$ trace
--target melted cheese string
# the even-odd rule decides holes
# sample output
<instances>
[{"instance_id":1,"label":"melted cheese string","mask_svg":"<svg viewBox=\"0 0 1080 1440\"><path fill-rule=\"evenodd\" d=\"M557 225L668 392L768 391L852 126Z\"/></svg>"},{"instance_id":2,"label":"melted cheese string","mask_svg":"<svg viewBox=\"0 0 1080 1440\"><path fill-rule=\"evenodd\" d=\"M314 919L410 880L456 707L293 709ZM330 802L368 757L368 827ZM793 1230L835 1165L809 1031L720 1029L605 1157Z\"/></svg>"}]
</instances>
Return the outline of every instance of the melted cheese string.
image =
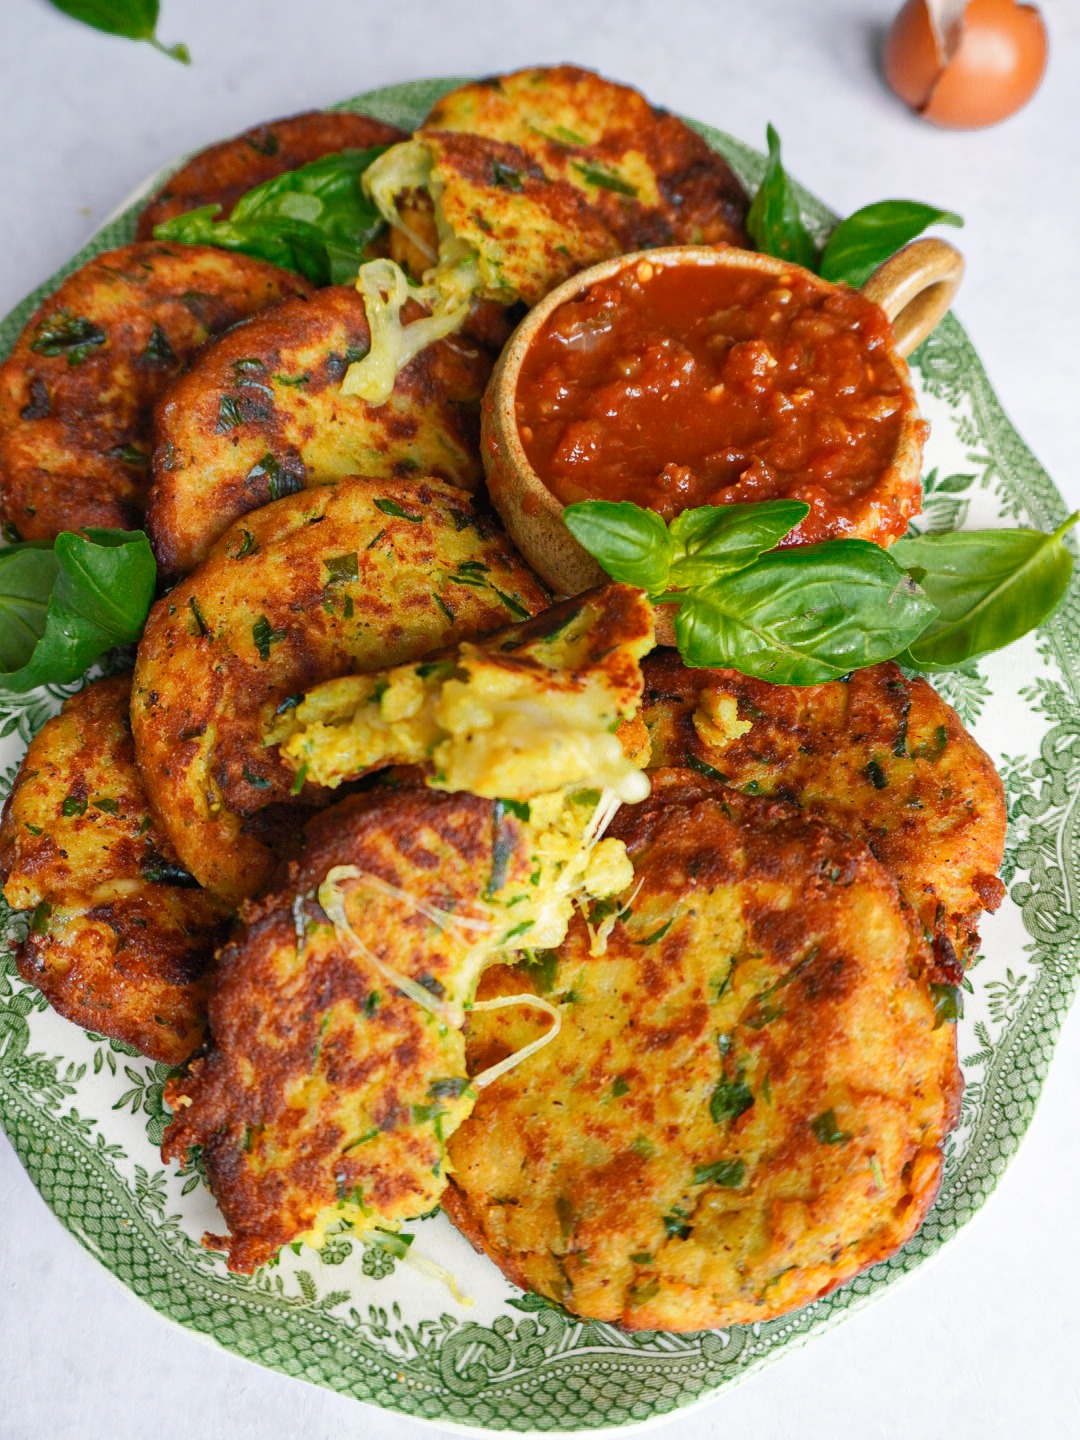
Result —
<instances>
[{"instance_id":1,"label":"melted cheese string","mask_svg":"<svg viewBox=\"0 0 1080 1440\"><path fill-rule=\"evenodd\" d=\"M425 1256L414 1253L410 1247L400 1258L401 1262L422 1274L445 1285L455 1300L464 1307L471 1308L475 1303L472 1297L461 1290L454 1275L447 1269Z\"/></svg>"},{"instance_id":2,"label":"melted cheese string","mask_svg":"<svg viewBox=\"0 0 1080 1440\"><path fill-rule=\"evenodd\" d=\"M473 1089L482 1090L554 1040L561 1030L561 1015L558 1008L542 997L527 992L475 1001L471 1007L472 1011L488 1011L516 1006L524 1006L540 1010L550 1017L553 1023L544 1034L471 1079L469 1083Z\"/></svg>"},{"instance_id":3,"label":"melted cheese string","mask_svg":"<svg viewBox=\"0 0 1080 1440\"><path fill-rule=\"evenodd\" d=\"M475 931L481 933L490 933L494 927L488 919L461 917L420 900L408 892L368 872L362 872L354 867L338 867L351 870L354 878L371 890L408 904L417 912L429 919L443 930Z\"/></svg>"},{"instance_id":4,"label":"melted cheese string","mask_svg":"<svg viewBox=\"0 0 1080 1440\"><path fill-rule=\"evenodd\" d=\"M468 313L471 302L471 289L462 297L443 295L430 286L410 287L404 273L396 263L388 259L378 259L362 264L355 286L363 298L370 335L368 355L350 365L342 383L342 394L359 396L373 406L384 405L393 392L397 376L420 351L460 328ZM401 310L411 295L432 312L405 325L401 319Z\"/></svg>"},{"instance_id":5,"label":"melted cheese string","mask_svg":"<svg viewBox=\"0 0 1080 1440\"><path fill-rule=\"evenodd\" d=\"M460 1029L464 1022L464 1009L461 1005L444 1003L417 982L383 961L358 936L347 918L341 884L343 880L367 878L356 866L335 866L329 871L318 892L319 902L333 925L338 939L369 963L384 980L426 1011L454 1028Z\"/></svg>"}]
</instances>

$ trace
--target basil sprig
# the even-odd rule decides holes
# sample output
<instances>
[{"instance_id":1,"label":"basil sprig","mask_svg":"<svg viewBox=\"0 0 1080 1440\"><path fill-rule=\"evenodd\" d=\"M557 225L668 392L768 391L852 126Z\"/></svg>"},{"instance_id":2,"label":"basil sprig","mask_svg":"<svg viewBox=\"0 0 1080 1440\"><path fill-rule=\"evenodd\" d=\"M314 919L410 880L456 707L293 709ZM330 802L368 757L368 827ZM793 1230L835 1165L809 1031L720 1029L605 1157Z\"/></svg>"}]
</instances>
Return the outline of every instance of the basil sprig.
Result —
<instances>
[{"instance_id":1,"label":"basil sprig","mask_svg":"<svg viewBox=\"0 0 1080 1440\"><path fill-rule=\"evenodd\" d=\"M1072 513L1052 534L1021 528L933 534L900 539L889 552L934 603L938 615L901 658L906 665L925 671L948 669L1009 644L1043 623L1061 601L1073 573L1073 558L1063 538L1080 521L1080 511Z\"/></svg>"},{"instance_id":2,"label":"basil sprig","mask_svg":"<svg viewBox=\"0 0 1080 1440\"><path fill-rule=\"evenodd\" d=\"M572 534L612 578L644 588L655 603L677 606L674 627L679 652L690 667L728 667L761 679L788 685L817 684L895 657L916 670L949 669L1007 644L1045 621L1064 595L1074 564L1062 538L1080 516L1076 514L1050 535L1031 530L989 530L912 537L896 543L890 552L863 540L835 540L778 550L774 548L809 512L802 502L782 500L758 504L706 507L684 512L668 525L658 515L627 502L586 501L566 508L562 515Z\"/></svg>"},{"instance_id":3,"label":"basil sprig","mask_svg":"<svg viewBox=\"0 0 1080 1440\"><path fill-rule=\"evenodd\" d=\"M915 201L891 200L876 202L860 209L834 227L821 253L802 218L794 187L782 163L780 139L771 123L767 128L768 160L762 182L754 197L747 218L747 229L758 251L802 265L831 282L843 282L858 288L876 268L902 247L934 224L964 225L960 215Z\"/></svg>"},{"instance_id":4,"label":"basil sprig","mask_svg":"<svg viewBox=\"0 0 1080 1440\"><path fill-rule=\"evenodd\" d=\"M360 175L389 147L382 146L361 150L342 150L272 178L248 191L236 204L228 221L215 219L222 207L214 203L182 214L154 227L154 238L192 244L206 244L245 253L299 273L317 286L353 282L369 244L383 228L382 216L361 190Z\"/></svg>"},{"instance_id":5,"label":"basil sprig","mask_svg":"<svg viewBox=\"0 0 1080 1440\"><path fill-rule=\"evenodd\" d=\"M183 64L190 64L190 53L186 45L179 43L168 47L157 38L156 30L159 13L159 0L50 0L54 7L70 17L104 33L149 43L153 48Z\"/></svg>"},{"instance_id":6,"label":"basil sprig","mask_svg":"<svg viewBox=\"0 0 1080 1440\"><path fill-rule=\"evenodd\" d=\"M0 689L20 693L46 683L63 684L75 680L108 649L138 640L154 594L156 567L147 536L142 532L90 528L79 534L64 532L53 543L27 542L0 549Z\"/></svg>"}]
</instances>

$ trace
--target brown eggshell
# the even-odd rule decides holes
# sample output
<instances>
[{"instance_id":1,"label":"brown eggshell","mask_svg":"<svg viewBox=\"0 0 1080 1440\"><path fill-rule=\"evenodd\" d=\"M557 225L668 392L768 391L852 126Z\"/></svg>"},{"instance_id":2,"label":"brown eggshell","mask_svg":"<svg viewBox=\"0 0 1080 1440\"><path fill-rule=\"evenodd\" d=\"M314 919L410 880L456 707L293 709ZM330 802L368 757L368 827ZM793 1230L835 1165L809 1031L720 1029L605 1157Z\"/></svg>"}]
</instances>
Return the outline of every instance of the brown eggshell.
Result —
<instances>
[{"instance_id":1,"label":"brown eggshell","mask_svg":"<svg viewBox=\"0 0 1080 1440\"><path fill-rule=\"evenodd\" d=\"M945 128L974 129L998 123L1020 110L1036 92L1046 69L1048 43L1045 27L1037 8L1010 0L971 0L943 38L936 33L927 0L908 0L890 30L883 57L886 80L897 95L926 119Z\"/></svg>"},{"instance_id":2,"label":"brown eggshell","mask_svg":"<svg viewBox=\"0 0 1080 1440\"><path fill-rule=\"evenodd\" d=\"M885 77L892 91L911 108L918 111L925 105L946 63L945 57L940 48L925 0L908 0L897 16L888 34L882 58Z\"/></svg>"}]
</instances>

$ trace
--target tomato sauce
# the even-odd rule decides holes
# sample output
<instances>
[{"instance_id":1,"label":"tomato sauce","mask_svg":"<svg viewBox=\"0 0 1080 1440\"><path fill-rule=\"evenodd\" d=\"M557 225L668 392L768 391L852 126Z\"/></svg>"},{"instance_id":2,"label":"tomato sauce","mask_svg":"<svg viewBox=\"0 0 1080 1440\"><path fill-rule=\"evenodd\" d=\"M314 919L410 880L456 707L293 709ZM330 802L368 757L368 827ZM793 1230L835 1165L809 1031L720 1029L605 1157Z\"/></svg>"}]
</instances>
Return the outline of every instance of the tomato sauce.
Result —
<instances>
[{"instance_id":1,"label":"tomato sauce","mask_svg":"<svg viewBox=\"0 0 1080 1440\"><path fill-rule=\"evenodd\" d=\"M823 286L798 268L780 276L715 264L655 264L644 259L560 306L535 338L522 365L516 399L519 431L529 462L564 505L585 499L630 500L670 518L687 507L788 497L805 500L812 509L788 543L856 533L880 541L905 531L907 515L918 508L917 495L875 504L871 493L893 460L910 396L886 349L892 333L882 311L852 289Z\"/></svg>"}]
</instances>

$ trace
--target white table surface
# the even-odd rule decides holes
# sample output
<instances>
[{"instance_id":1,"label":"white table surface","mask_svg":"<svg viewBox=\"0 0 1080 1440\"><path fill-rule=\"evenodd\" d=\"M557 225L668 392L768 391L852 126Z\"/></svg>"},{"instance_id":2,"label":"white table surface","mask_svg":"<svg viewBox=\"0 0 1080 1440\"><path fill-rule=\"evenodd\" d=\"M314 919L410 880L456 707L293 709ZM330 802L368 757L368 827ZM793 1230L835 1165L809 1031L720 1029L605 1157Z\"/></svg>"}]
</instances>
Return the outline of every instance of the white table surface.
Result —
<instances>
[{"instance_id":1,"label":"white table surface","mask_svg":"<svg viewBox=\"0 0 1080 1440\"><path fill-rule=\"evenodd\" d=\"M1079 239L1080 233L1080 12L1066 0L1043 4L1052 33L1052 69L1030 109L1001 128L969 135L939 132L914 120L884 91L872 59L895 0L383 0L163 0L162 37L188 41L196 63L187 70L141 46L96 35L35 0L2 0L0 30L0 314L51 272L143 177L173 156L265 119L330 102L379 85L426 75L480 73L570 59L639 85L653 99L761 144L767 119L778 125L792 172L842 212L888 195L921 197L961 211L969 270L958 308L1013 419L1071 502L1080 505ZM692 1440L715 1436L761 1437L1050 1440L1080 1434L1080 1014L1066 1024L1037 1116L1014 1162L984 1210L936 1259L874 1305L742 1385L652 1433ZM217 1352L161 1320L121 1288L59 1227L0 1136L0 1440L218 1440L420 1437L427 1429Z\"/></svg>"}]
</instances>

